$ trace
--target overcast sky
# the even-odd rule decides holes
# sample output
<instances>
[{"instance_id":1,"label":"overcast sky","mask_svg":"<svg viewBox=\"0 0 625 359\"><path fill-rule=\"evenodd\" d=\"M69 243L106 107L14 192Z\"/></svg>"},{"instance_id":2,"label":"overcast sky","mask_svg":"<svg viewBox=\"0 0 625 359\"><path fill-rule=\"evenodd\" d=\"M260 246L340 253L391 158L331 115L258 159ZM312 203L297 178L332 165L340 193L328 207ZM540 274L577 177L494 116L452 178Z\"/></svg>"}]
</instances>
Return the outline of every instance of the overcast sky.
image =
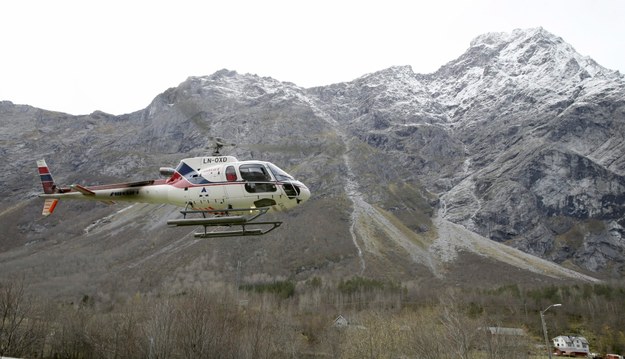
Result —
<instances>
[{"instance_id":1,"label":"overcast sky","mask_svg":"<svg viewBox=\"0 0 625 359\"><path fill-rule=\"evenodd\" d=\"M625 0L518 0L510 1L468 0L406 1L384 0L379 1L303 0L144 1L124 0L91 1L9 0L0 2L0 99L73 114L86 114L99 110L118 115L143 109L160 93L183 82L187 77L209 75L222 68L292 82L304 88L353 80L363 75L397 65L411 65L415 73L429 73L461 55L475 36L488 32L509 32L516 28L542 27L569 43L580 53L594 59L602 66L625 73Z\"/></svg>"}]
</instances>

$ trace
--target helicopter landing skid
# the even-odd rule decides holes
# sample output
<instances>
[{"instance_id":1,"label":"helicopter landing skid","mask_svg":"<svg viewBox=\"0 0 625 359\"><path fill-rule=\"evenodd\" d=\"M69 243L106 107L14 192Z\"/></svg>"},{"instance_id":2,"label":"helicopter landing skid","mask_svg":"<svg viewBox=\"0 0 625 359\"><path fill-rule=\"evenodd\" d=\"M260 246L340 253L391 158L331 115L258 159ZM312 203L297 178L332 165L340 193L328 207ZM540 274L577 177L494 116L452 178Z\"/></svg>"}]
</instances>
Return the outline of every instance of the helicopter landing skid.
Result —
<instances>
[{"instance_id":1,"label":"helicopter landing skid","mask_svg":"<svg viewBox=\"0 0 625 359\"><path fill-rule=\"evenodd\" d=\"M263 207L259 208L236 209L218 210L184 210L180 211L183 215L183 219L173 219L166 221L169 226L204 226L204 232L193 233L196 238L213 238L243 236L256 236L263 235L279 227L283 223L278 221L257 222L253 221L267 212L270 207ZM238 229L228 230L208 231L208 227L239 227ZM203 217L187 218L187 214L201 214ZM250 229L248 226L254 226Z\"/></svg>"}]
</instances>

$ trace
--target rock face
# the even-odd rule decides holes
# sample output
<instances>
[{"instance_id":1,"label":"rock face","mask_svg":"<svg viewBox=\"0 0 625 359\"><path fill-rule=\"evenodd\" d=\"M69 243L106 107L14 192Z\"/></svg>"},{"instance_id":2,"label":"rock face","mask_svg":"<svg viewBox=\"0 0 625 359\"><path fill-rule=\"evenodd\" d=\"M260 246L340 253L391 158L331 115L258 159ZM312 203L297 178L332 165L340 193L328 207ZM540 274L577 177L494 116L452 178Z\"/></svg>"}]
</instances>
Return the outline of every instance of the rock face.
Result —
<instances>
[{"instance_id":1,"label":"rock face","mask_svg":"<svg viewBox=\"0 0 625 359\"><path fill-rule=\"evenodd\" d=\"M397 161L431 192L440 197L443 216L489 238L559 262L570 259L578 266L593 271L614 270L622 272L623 252L625 148L625 88L623 76L600 66L589 58L583 57L561 39L539 28L505 33L488 34L477 37L465 54L429 75L414 74L409 67L391 68L348 83L311 90L323 104L323 108L361 140ZM581 229L573 244L565 234L594 222L595 234Z\"/></svg>"},{"instance_id":2,"label":"rock face","mask_svg":"<svg viewBox=\"0 0 625 359\"><path fill-rule=\"evenodd\" d=\"M523 250L554 260L570 259L578 265L592 271L622 268L623 240L623 226L625 155L624 129L625 121L625 89L622 75L602 68L590 59L582 57L560 39L541 29L516 31L511 34L491 34L478 37L465 55L443 67L431 77L434 84L444 87L440 91L451 106L450 119L456 126L454 131L466 146L466 161L475 169L462 181L443 195L450 205L467 194L477 210L467 214L466 207L449 213L451 219L495 240L506 241ZM449 97L453 85L447 77L450 73L461 80L461 91ZM565 234L571 230L580 231L574 241ZM595 223L594 234L584 229L590 222ZM597 237L602 237L603 245L598 245Z\"/></svg>"},{"instance_id":3,"label":"rock face","mask_svg":"<svg viewBox=\"0 0 625 359\"><path fill-rule=\"evenodd\" d=\"M524 260L536 262L523 270L531 282L534 277L587 278L516 251L514 261L502 243L559 264L599 276L621 276L625 268L625 78L580 55L566 42L540 28L478 36L463 55L431 74L414 74L410 67L393 67L349 82L307 89L272 79L223 70L207 77L193 77L157 96L146 109L120 117L98 112L85 116L71 116L7 102L0 102L1 184L0 223L7 231L0 238L0 268L10 274L34 264L33 274L50 269L44 263L57 263L54 278L72 278L86 291L113 283L115 278L125 278L124 290L184 287L185 283L289 277L297 279L315 275L335 277L357 274L407 280L452 281L460 276L456 258L469 251L485 260L474 269L483 270L492 262L498 268L521 268ZM286 215L286 225L260 241L245 238L228 241L196 241L178 229L163 229L163 221L176 215L176 209L163 206L106 206L98 204L62 203L52 217L40 219L39 185L33 161L45 157L57 182L90 184L155 177L158 167L175 165L180 158L206 154L217 138L234 145L225 150L241 159L264 159L276 163L309 185L314 197L303 207ZM71 277L78 271L89 273L88 279ZM480 235L493 241L477 240Z\"/></svg>"}]
</instances>

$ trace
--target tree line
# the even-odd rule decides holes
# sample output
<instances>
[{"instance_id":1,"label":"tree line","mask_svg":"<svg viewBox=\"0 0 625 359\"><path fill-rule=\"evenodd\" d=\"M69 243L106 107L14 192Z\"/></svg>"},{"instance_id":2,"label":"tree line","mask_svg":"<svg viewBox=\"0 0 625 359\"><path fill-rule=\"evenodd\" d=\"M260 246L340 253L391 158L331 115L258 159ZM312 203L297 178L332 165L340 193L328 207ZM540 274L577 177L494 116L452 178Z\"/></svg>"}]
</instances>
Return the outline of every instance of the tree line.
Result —
<instances>
[{"instance_id":1,"label":"tree line","mask_svg":"<svg viewBox=\"0 0 625 359\"><path fill-rule=\"evenodd\" d=\"M335 281L315 277L305 282L277 281L270 283L249 283L242 286L216 289L204 288L166 295L135 294L116 304L85 295L74 302L56 302L28 294L23 281L0 282L0 356L39 358L293 358L312 357L358 358L525 358L546 353L543 340L539 312L555 302L563 305L549 311L546 316L550 337L563 334L577 334L587 337L593 352L625 353L625 287L617 284L580 284L524 288L514 285L485 289L436 289L368 278L356 277ZM488 327L522 328L526 336L493 335ZM340 314L343 321L335 321Z\"/></svg>"}]
</instances>

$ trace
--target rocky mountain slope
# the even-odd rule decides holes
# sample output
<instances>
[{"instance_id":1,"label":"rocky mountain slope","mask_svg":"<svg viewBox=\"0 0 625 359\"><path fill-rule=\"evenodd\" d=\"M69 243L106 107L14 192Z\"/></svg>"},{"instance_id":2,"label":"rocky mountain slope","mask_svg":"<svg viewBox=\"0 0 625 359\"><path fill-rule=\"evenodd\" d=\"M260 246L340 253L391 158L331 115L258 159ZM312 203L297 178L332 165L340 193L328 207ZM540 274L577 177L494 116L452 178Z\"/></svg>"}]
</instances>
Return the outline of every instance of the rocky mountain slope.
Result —
<instances>
[{"instance_id":1,"label":"rocky mountain slope","mask_svg":"<svg viewBox=\"0 0 625 359\"><path fill-rule=\"evenodd\" d=\"M625 111L625 86L622 74L603 68L590 59L581 56L561 39L539 28L505 34L486 34L475 39L465 54L429 75L414 74L409 67L387 69L349 83L316 89L325 109L344 123L354 135L369 145L382 150L405 168L439 199L442 216L486 237L560 263L567 261L591 271L621 272L623 251L625 147L624 137Z\"/></svg>"},{"instance_id":2,"label":"rocky mountain slope","mask_svg":"<svg viewBox=\"0 0 625 359\"><path fill-rule=\"evenodd\" d=\"M83 116L72 116L5 102L0 102L1 184L0 219L0 271L2 277L25 276L35 289L59 296L86 293L114 299L116 294L137 291L181 291L190 286L321 276L331 281L353 274L398 280L424 288L445 284L489 286L513 281L535 283L622 276L625 262L625 139L625 78L580 55L561 39L539 28L478 36L463 55L428 75L416 74L408 67L390 68L349 82L309 89L271 79L224 70L206 77L193 77L157 96L146 109L119 117L99 112ZM279 215L286 224L262 238L196 240L188 229L166 228L165 221L178 215L176 207L62 202L52 217L42 218L35 159L46 158L57 182L90 184L157 177L158 167L175 165L180 158L206 154L216 137L237 145L227 151L241 159L271 160L306 183L314 194L310 201L294 211Z\"/></svg>"}]
</instances>

